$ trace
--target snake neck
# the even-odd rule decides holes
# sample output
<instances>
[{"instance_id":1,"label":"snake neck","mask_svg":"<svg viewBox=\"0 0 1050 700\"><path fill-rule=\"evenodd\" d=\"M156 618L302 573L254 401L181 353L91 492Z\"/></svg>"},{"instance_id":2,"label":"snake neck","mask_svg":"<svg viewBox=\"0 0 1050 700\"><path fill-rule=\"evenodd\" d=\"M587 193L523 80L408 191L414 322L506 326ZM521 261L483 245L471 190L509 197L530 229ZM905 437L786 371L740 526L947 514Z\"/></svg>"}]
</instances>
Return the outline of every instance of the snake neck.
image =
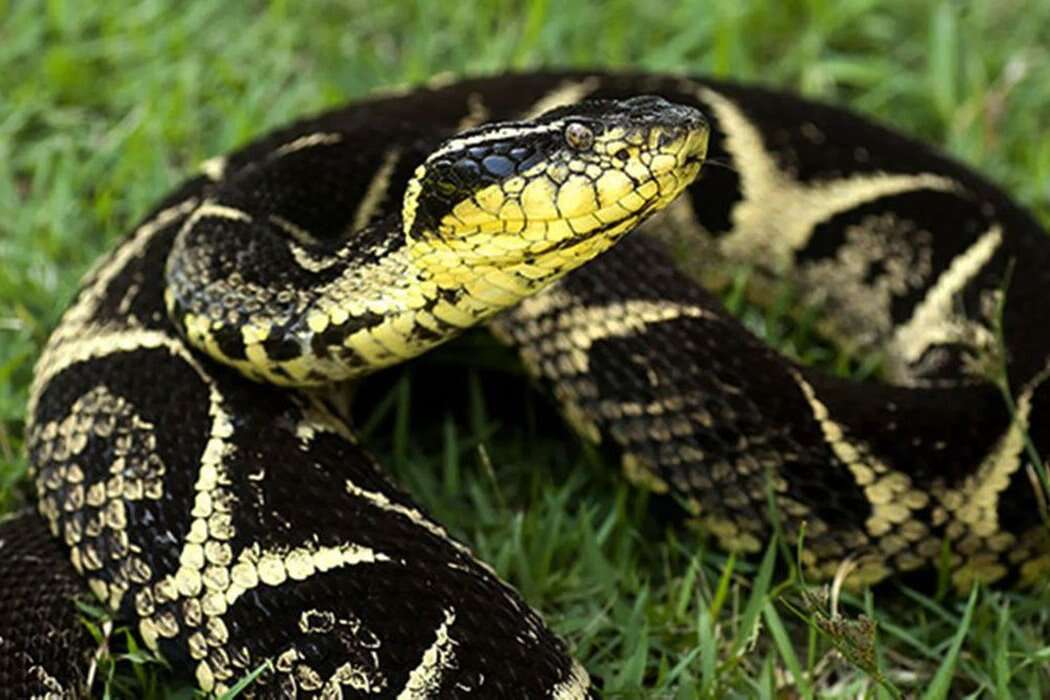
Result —
<instances>
[{"instance_id":1,"label":"snake neck","mask_svg":"<svg viewBox=\"0 0 1050 700\"><path fill-rule=\"evenodd\" d=\"M316 297L300 319L284 332L310 356L309 366L297 379L328 382L355 378L414 357L472 327L531 293L534 287L515 282L515 277L500 273L496 268L475 266L459 252L444 246L407 241L400 235L390 234L386 240L397 239L396 246L383 245L379 250L359 249L338 278L316 290Z\"/></svg>"},{"instance_id":2,"label":"snake neck","mask_svg":"<svg viewBox=\"0 0 1050 700\"><path fill-rule=\"evenodd\" d=\"M325 382L353 378L410 359L476 325L542 289L577 266L610 248L629 227L625 225L622 232L603 237L579 240L543 241L524 257L519 249L507 250L505 258L494 248L493 237L484 233L446 239L431 233L409 240L401 233L387 232L380 250L359 249L358 262L348 266L340 278L319 291L315 302L295 331L299 345L312 351L311 365L316 370L327 357L335 362L324 368ZM361 258L372 260L362 265Z\"/></svg>"},{"instance_id":3,"label":"snake neck","mask_svg":"<svg viewBox=\"0 0 1050 700\"><path fill-rule=\"evenodd\" d=\"M356 378L411 358L451 338L537 290L561 272L538 255L533 265L498 267L479 239L448 242L428 234L417 241L406 238L397 215L355 234L338 246L288 237L280 232L258 230L256 222L231 218L228 211L204 209L204 215L177 240L168 264L166 300L170 316L194 346L252 379L287 386L316 386ZM245 260L273 262L270 266L244 265ZM221 224L221 231L209 231L209 224ZM231 228L244 225L242 237Z\"/></svg>"},{"instance_id":4,"label":"snake neck","mask_svg":"<svg viewBox=\"0 0 1050 700\"><path fill-rule=\"evenodd\" d=\"M338 247L245 229L243 242L236 242L229 229L234 220L220 210L215 217L225 228L222 237L207 233L207 227L189 228L177 242L168 266L166 299L171 317L194 346L252 379L285 386L318 386L353 379L414 357L517 303L612 246L633 224L629 221L599 237L530 240L523 236L514 249L494 250L494 238L486 232L450 238L427 232L416 238L407 238L397 215L354 235ZM279 261L271 267L244 265L238 256L255 261Z\"/></svg>"}]
</instances>

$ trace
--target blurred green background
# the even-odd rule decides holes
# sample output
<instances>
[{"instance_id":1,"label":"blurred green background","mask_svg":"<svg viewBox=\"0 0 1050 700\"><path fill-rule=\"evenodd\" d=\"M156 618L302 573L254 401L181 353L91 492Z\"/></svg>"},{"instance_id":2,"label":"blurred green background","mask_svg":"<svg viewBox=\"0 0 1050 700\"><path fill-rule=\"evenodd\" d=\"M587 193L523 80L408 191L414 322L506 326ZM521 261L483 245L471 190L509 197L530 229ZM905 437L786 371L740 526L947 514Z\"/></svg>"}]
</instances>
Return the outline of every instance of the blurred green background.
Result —
<instances>
[{"instance_id":1,"label":"blurred green background","mask_svg":"<svg viewBox=\"0 0 1050 700\"><path fill-rule=\"evenodd\" d=\"M823 0L692 2L681 3L572 0L517 2L84 2L80 0L0 0L0 510L24 502L22 438L26 391L35 357L87 266L163 193L203 160L292 118L385 88L410 86L443 73L474 74L542 66L628 67L702 74L773 84L853 107L939 145L993 177L1050 222L1050 0L907 1ZM754 584L756 562L731 564L696 534L663 533L645 514L645 498L625 488L600 459L564 435L499 424L485 409L480 375L467 374L468 417L428 416L406 382L396 385L371 424L395 474L541 608L615 697L712 697L731 694L848 697L874 693L872 679L855 669L828 676L829 644L770 600L774 583ZM869 596L852 602L880 621L887 646L880 659L903 690L954 693L1046 695L1046 598L1001 592L982 594L967 613L961 602L893 593L907 604L876 607ZM128 687L117 672L113 693L163 694L151 679ZM409 423L436 438L407 441ZM747 644L756 625L763 629L754 652Z\"/></svg>"}]
</instances>

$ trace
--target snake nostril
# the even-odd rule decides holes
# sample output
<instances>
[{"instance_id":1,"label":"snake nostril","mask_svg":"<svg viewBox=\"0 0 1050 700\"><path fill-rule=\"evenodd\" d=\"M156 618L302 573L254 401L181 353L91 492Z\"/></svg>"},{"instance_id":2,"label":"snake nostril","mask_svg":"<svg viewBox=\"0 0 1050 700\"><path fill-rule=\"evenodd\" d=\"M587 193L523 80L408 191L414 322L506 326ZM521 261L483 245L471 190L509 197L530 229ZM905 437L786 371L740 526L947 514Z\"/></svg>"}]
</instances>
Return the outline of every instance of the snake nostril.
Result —
<instances>
[{"instance_id":1,"label":"snake nostril","mask_svg":"<svg viewBox=\"0 0 1050 700\"><path fill-rule=\"evenodd\" d=\"M627 149L623 149L617 152L613 155L622 162L626 162L630 159L630 155Z\"/></svg>"}]
</instances>

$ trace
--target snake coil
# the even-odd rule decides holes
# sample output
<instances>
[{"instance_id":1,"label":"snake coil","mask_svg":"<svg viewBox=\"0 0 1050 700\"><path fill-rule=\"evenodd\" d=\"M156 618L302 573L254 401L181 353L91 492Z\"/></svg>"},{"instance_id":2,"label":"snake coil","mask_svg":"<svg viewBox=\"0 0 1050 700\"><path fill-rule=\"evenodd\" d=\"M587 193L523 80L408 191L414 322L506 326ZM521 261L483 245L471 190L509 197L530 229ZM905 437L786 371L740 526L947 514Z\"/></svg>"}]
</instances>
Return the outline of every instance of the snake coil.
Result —
<instances>
[{"instance_id":1,"label":"snake coil","mask_svg":"<svg viewBox=\"0 0 1050 700\"><path fill-rule=\"evenodd\" d=\"M69 599L84 588L207 692L222 692L268 661L247 694L256 697L509 697L569 699L599 696L586 671L515 592L384 477L322 387L405 360L479 322L512 345L582 437L616 448L628 479L672 497L727 550L755 552L767 538L770 497L788 537L806 529L802 563L812 577L829 577L849 557L854 585L945 563L957 588L996 581L1036 582L1050 567L1031 454L1050 451L1049 329L1031 314L1050 292L1050 241L1032 217L976 174L915 142L844 111L762 89L708 80L644 74L532 73L469 80L366 101L292 125L215 160L162 201L90 274L43 351L32 387L27 435L39 510L0 524L0 685L13 697L74 697L90 692L95 646ZM712 297L744 265L753 270L749 293L769 300L786 285L823 312L821 332L854 352L880 352L884 383L846 381L787 360L755 339ZM699 168L705 156L728 167Z\"/></svg>"}]
</instances>

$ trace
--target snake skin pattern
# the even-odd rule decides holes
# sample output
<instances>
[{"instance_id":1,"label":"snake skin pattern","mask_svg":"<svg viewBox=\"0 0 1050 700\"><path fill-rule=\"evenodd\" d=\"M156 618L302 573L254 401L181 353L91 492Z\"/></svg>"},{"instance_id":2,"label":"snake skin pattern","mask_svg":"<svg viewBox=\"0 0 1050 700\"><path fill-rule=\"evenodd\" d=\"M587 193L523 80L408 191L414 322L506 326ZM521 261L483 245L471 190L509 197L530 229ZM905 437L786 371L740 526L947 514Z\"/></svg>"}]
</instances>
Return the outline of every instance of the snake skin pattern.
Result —
<instances>
[{"instance_id":1,"label":"snake skin pattern","mask_svg":"<svg viewBox=\"0 0 1050 700\"><path fill-rule=\"evenodd\" d=\"M981 177L919 144L844 111L758 88L671 76L537 73L463 81L365 101L288 127L217 160L167 198L91 272L39 361L30 408L29 444L40 511L0 524L0 686L13 697L74 697L89 694L94 648L70 599L85 587L205 691L223 691L268 660L272 663L246 691L248 697L508 697L575 699L600 696L594 680L516 594L386 479L323 394L254 384L188 348L167 316L161 279L175 233L225 179L266 162L255 191L295 192L287 219L306 232L332 228L332 216L353 231L399 207L413 171L437 142L463 129L581 100L654 94L700 108L711 124L709 167L682 197L598 259L491 322L493 333L518 347L525 365L552 393L579 434L618 451L626 476L643 487L672 496L727 549L756 552L770 533L769 501L789 537L806 524L803 563L813 577L828 577L849 556L855 585L946 563L953 583L1036 581L1050 566L1034 455L1050 451L1049 328L1031 319L1050 291L1050 243L1034 219ZM822 331L846 348L881 353L884 383L846 381L791 362L754 339L712 296L742 264L754 268L752 293L769 298L785 283L823 311ZM266 159L291 143L300 145L279 160Z\"/></svg>"}]
</instances>

